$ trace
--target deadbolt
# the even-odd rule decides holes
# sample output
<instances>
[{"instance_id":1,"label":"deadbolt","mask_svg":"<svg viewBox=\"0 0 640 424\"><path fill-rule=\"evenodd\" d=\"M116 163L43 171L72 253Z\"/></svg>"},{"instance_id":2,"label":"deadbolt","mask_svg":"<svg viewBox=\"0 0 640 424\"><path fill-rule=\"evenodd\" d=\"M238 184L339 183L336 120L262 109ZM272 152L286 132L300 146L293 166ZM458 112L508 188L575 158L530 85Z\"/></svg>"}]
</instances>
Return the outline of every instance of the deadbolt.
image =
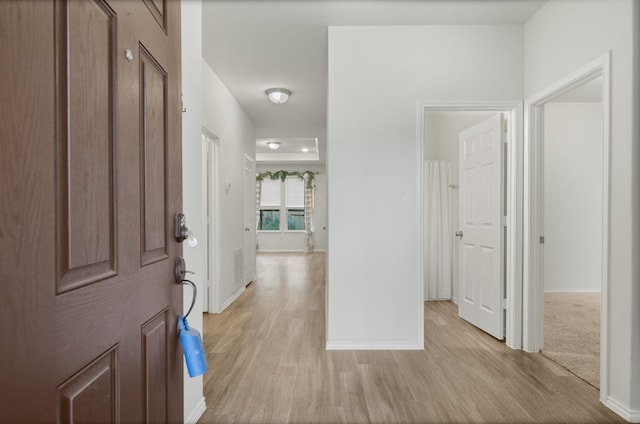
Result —
<instances>
[{"instance_id":1,"label":"deadbolt","mask_svg":"<svg viewBox=\"0 0 640 424\"><path fill-rule=\"evenodd\" d=\"M189 237L189 230L186 225L186 219L183 213L176 213L174 220L174 236L177 242L181 242Z\"/></svg>"}]
</instances>

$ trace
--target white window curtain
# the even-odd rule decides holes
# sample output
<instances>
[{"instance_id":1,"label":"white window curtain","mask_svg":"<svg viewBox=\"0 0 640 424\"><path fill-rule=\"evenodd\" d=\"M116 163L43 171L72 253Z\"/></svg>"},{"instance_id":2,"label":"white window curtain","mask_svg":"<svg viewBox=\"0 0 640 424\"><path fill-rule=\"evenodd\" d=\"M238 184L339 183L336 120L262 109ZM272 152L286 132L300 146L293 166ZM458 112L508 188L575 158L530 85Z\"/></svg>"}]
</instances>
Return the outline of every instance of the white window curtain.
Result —
<instances>
[{"instance_id":1,"label":"white window curtain","mask_svg":"<svg viewBox=\"0 0 640 424\"><path fill-rule=\"evenodd\" d=\"M272 180L266 177L261 183L260 206L263 207L280 207L282 201L281 196L281 189L282 185L280 179Z\"/></svg>"},{"instance_id":2,"label":"white window curtain","mask_svg":"<svg viewBox=\"0 0 640 424\"><path fill-rule=\"evenodd\" d=\"M309 182L309 173L303 174L304 194L305 220L305 244L304 251L308 253L313 252L314 247L313 232L313 208L314 204L313 193L315 187Z\"/></svg>"},{"instance_id":3,"label":"white window curtain","mask_svg":"<svg viewBox=\"0 0 640 424\"><path fill-rule=\"evenodd\" d=\"M452 290L452 273L453 269L452 250L453 243L450 190L449 186L451 178L451 161L435 161L427 160L425 170L425 211L426 215L425 236L425 288L424 292L425 300L433 300L450 299Z\"/></svg>"},{"instance_id":4,"label":"white window curtain","mask_svg":"<svg viewBox=\"0 0 640 424\"><path fill-rule=\"evenodd\" d=\"M299 178L298 176L286 178L285 183L285 206L289 208L303 208L305 205L305 190L304 188L305 184L304 180Z\"/></svg>"}]
</instances>

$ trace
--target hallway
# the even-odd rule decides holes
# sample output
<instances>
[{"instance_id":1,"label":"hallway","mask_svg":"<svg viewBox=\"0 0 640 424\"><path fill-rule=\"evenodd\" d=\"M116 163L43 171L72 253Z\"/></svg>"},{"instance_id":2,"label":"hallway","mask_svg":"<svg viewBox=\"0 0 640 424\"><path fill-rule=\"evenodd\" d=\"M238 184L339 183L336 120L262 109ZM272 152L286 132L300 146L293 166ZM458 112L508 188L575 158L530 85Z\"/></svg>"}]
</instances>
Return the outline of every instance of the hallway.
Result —
<instances>
[{"instance_id":1,"label":"hallway","mask_svg":"<svg viewBox=\"0 0 640 424\"><path fill-rule=\"evenodd\" d=\"M203 380L207 409L199 423L464 423L468 422L513 423L587 423L624 422L598 402L598 391L540 354L529 354L513 350L458 318L456 306L448 302L425 303L425 351L325 351L325 254L309 254L257 254L257 279L223 314L204 314L204 341L210 368Z\"/></svg>"}]
</instances>

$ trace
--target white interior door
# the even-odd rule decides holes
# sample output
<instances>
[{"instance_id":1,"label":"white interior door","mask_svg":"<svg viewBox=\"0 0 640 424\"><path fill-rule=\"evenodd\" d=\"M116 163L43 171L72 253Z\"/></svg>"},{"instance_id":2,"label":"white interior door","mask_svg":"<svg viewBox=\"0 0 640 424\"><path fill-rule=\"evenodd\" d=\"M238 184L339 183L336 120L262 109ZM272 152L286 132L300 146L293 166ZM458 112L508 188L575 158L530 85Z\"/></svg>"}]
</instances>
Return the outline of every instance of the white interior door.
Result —
<instances>
[{"instance_id":1,"label":"white interior door","mask_svg":"<svg viewBox=\"0 0 640 424\"><path fill-rule=\"evenodd\" d=\"M460 176L459 221L460 229L457 233L459 248L459 316L500 340L504 337L503 296L503 280L502 197L503 189L502 185L503 117L499 114L460 133L459 138L459 168Z\"/></svg>"},{"instance_id":2,"label":"white interior door","mask_svg":"<svg viewBox=\"0 0 640 424\"><path fill-rule=\"evenodd\" d=\"M247 284L255 279L256 273L256 174L255 161L250 157L246 155L244 157L244 230L243 259L244 283Z\"/></svg>"}]
</instances>

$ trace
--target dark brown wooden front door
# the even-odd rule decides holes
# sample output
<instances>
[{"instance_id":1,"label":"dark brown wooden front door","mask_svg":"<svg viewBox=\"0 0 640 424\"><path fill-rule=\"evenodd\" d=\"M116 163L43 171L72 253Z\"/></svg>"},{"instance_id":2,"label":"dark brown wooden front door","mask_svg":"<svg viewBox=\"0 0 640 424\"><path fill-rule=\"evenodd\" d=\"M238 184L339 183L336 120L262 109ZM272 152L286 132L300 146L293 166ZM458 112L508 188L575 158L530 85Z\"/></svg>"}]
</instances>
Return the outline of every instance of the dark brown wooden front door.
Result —
<instances>
[{"instance_id":1,"label":"dark brown wooden front door","mask_svg":"<svg viewBox=\"0 0 640 424\"><path fill-rule=\"evenodd\" d=\"M93 422L155 423L182 422L182 359L176 331L177 317L182 311L182 287L174 282L174 264L182 249L173 236L173 215L181 210L180 2L165 0L1 0L0 5L0 252L0 422L76 423Z\"/></svg>"}]
</instances>

